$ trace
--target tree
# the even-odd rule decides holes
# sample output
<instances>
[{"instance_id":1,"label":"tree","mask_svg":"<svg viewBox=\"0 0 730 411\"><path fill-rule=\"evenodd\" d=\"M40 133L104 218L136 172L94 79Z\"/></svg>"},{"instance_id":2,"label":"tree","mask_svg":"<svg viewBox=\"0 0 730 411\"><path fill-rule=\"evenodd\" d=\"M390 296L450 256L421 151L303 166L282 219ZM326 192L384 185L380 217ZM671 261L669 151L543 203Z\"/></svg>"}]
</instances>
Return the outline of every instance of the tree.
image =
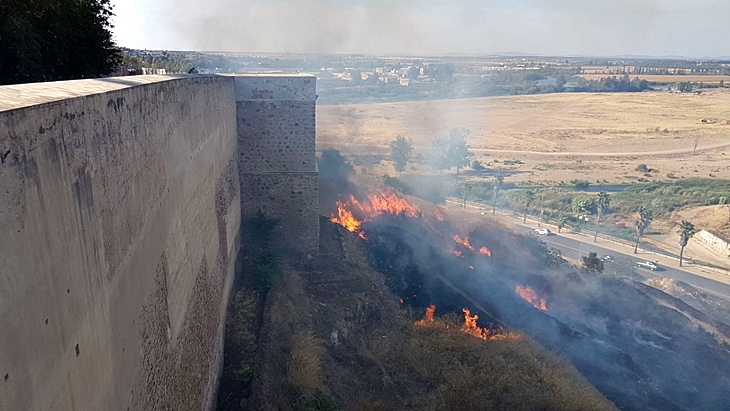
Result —
<instances>
[{"instance_id":1,"label":"tree","mask_svg":"<svg viewBox=\"0 0 730 411\"><path fill-rule=\"evenodd\" d=\"M399 135L395 140L390 142L391 158L394 164L394 167L399 173L404 171L409 160L411 159L413 147L411 140L403 136Z\"/></svg>"},{"instance_id":2,"label":"tree","mask_svg":"<svg viewBox=\"0 0 730 411\"><path fill-rule=\"evenodd\" d=\"M634 250L634 254L637 254L638 246L646 228L648 228L651 223L653 219L653 215L651 211L642 206L637 210L635 218L635 225L637 233L637 238Z\"/></svg>"},{"instance_id":3,"label":"tree","mask_svg":"<svg viewBox=\"0 0 730 411\"><path fill-rule=\"evenodd\" d=\"M564 228L565 227L567 222L567 218L565 215L561 214L560 214L557 219L557 223L558 233L560 233L563 227Z\"/></svg>"},{"instance_id":4,"label":"tree","mask_svg":"<svg viewBox=\"0 0 730 411\"><path fill-rule=\"evenodd\" d=\"M469 195L473 188L473 184L468 182L466 182L461 184L460 188L460 192L462 196L463 202L463 208L466 209L466 202Z\"/></svg>"},{"instance_id":5,"label":"tree","mask_svg":"<svg viewBox=\"0 0 730 411\"><path fill-rule=\"evenodd\" d=\"M340 151L332 148L330 148L323 151L317 162L321 177L338 182L345 182L349 176L354 174L354 167L349 163L345 157L341 155Z\"/></svg>"},{"instance_id":6,"label":"tree","mask_svg":"<svg viewBox=\"0 0 730 411\"><path fill-rule=\"evenodd\" d=\"M432 144L432 149L430 161L431 165L441 173L442 171L450 168L450 164L449 159L447 154L448 144L447 140L438 138L435 138Z\"/></svg>"},{"instance_id":7,"label":"tree","mask_svg":"<svg viewBox=\"0 0 730 411\"><path fill-rule=\"evenodd\" d=\"M573 212L580 214L581 213L593 213L596 209L596 205L597 201L596 197L587 195L578 195L572 199L572 208Z\"/></svg>"},{"instance_id":8,"label":"tree","mask_svg":"<svg viewBox=\"0 0 730 411\"><path fill-rule=\"evenodd\" d=\"M493 187L492 186L493 192L493 217L496 213L496 209L497 199L498 194L502 187L503 186L504 178L502 175L497 174L495 177L495 181Z\"/></svg>"},{"instance_id":9,"label":"tree","mask_svg":"<svg viewBox=\"0 0 730 411\"><path fill-rule=\"evenodd\" d=\"M596 229L594 235L594 242L598 241L597 240L597 236L600 223L602 217L604 213L610 206L610 195L606 192L602 191L597 194L598 200L596 201L597 213L597 218Z\"/></svg>"},{"instance_id":10,"label":"tree","mask_svg":"<svg viewBox=\"0 0 730 411\"><path fill-rule=\"evenodd\" d=\"M526 217L528 210L529 206L532 202L534 199L534 194L531 190L526 190L523 194L523 200L525 204L525 208L523 218L523 223L526 223Z\"/></svg>"},{"instance_id":11,"label":"tree","mask_svg":"<svg viewBox=\"0 0 730 411\"><path fill-rule=\"evenodd\" d=\"M111 25L112 9L111 0L47 0L41 1L19 0L3 0L0 4L0 84L10 84L98 77L107 75L114 71L121 61L121 53L112 40Z\"/></svg>"},{"instance_id":12,"label":"tree","mask_svg":"<svg viewBox=\"0 0 730 411\"><path fill-rule=\"evenodd\" d=\"M689 241L696 233L696 229L694 225L690 221L682 220L679 227L678 233L680 237L679 243L681 248L680 252L679 265L681 268L683 259L683 252Z\"/></svg>"},{"instance_id":13,"label":"tree","mask_svg":"<svg viewBox=\"0 0 730 411\"><path fill-rule=\"evenodd\" d=\"M447 142L447 149L446 154L448 159L449 167L450 168L455 166L457 173L459 173L461 168L466 167L470 164L470 160L473 155L470 151L465 139L470 135L470 130L459 128L453 128L449 134Z\"/></svg>"},{"instance_id":14,"label":"tree","mask_svg":"<svg viewBox=\"0 0 730 411\"><path fill-rule=\"evenodd\" d=\"M598 258L597 253L593 252L590 252L587 257L582 257L583 262L582 263L582 269L587 272L603 272L604 268L604 262Z\"/></svg>"}]
</instances>

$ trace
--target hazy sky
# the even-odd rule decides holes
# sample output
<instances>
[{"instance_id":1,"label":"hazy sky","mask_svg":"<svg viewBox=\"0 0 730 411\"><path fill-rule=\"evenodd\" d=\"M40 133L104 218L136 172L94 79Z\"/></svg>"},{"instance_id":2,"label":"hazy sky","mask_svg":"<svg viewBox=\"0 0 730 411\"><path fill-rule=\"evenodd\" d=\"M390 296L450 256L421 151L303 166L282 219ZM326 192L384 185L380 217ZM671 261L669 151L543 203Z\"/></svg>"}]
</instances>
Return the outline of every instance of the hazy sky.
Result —
<instances>
[{"instance_id":1,"label":"hazy sky","mask_svg":"<svg viewBox=\"0 0 730 411\"><path fill-rule=\"evenodd\" d=\"M623 54L703 56L730 56L730 0L399 0L114 0L116 42L121 46L153 49L270 52L306 52L392 54L430 54L519 52L556 55L618 55Z\"/></svg>"}]
</instances>

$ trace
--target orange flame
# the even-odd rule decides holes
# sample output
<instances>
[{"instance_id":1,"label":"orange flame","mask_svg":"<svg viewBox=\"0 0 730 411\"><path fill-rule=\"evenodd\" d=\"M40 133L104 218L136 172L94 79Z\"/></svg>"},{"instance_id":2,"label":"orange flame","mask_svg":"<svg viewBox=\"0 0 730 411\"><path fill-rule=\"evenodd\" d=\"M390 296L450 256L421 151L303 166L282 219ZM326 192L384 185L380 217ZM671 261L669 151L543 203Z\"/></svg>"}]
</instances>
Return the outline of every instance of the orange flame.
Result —
<instances>
[{"instance_id":1,"label":"orange flame","mask_svg":"<svg viewBox=\"0 0 730 411\"><path fill-rule=\"evenodd\" d=\"M361 202L351 195L347 203L338 201L336 204L338 209L337 215L332 215L330 221L341 225L351 232L359 232L360 237L364 239L366 238L361 229L362 223L381 214L402 215L413 218L419 217L421 212L417 207L411 205L405 200L390 192L387 191L382 193L367 196L367 201ZM361 216L362 220L358 220L355 215Z\"/></svg>"},{"instance_id":2,"label":"orange flame","mask_svg":"<svg viewBox=\"0 0 730 411\"><path fill-rule=\"evenodd\" d=\"M471 316L470 310L464 308L463 311L465 315L465 321L460 330L470 335L486 340L494 341L497 340L516 340L521 338L521 334L517 333L504 331L504 330L501 326L498 332L492 332L486 329L481 328L477 326L478 315ZM423 319L415 322L414 325L419 326L425 326L429 324L435 323L434 317L436 306L433 304L427 308ZM445 328L450 328L447 324Z\"/></svg>"},{"instance_id":3,"label":"orange flame","mask_svg":"<svg viewBox=\"0 0 730 411\"><path fill-rule=\"evenodd\" d=\"M419 320L414 323L417 326L423 326L427 324L428 323L433 323L434 321L434 315L436 308L436 306L432 304L426 310L425 317L421 320Z\"/></svg>"},{"instance_id":4,"label":"orange flame","mask_svg":"<svg viewBox=\"0 0 730 411\"><path fill-rule=\"evenodd\" d=\"M452 253L456 256L461 257L463 253L459 251L455 251Z\"/></svg>"},{"instance_id":5,"label":"orange flame","mask_svg":"<svg viewBox=\"0 0 730 411\"><path fill-rule=\"evenodd\" d=\"M437 208L434 213L435 218L439 221L442 222L444 222L444 217L445 219L443 212L439 209Z\"/></svg>"},{"instance_id":6,"label":"orange flame","mask_svg":"<svg viewBox=\"0 0 730 411\"><path fill-rule=\"evenodd\" d=\"M461 237L457 235L454 236L454 241L459 244L465 247L470 250L474 251L474 249L469 242L469 238L467 237L466 237L463 239L459 238Z\"/></svg>"},{"instance_id":7,"label":"orange flame","mask_svg":"<svg viewBox=\"0 0 730 411\"><path fill-rule=\"evenodd\" d=\"M536 292L529 286L516 285L516 292L525 300L531 303L534 307L543 311L547 311L546 301L538 296Z\"/></svg>"},{"instance_id":8,"label":"orange flame","mask_svg":"<svg viewBox=\"0 0 730 411\"><path fill-rule=\"evenodd\" d=\"M479 253L487 256L491 257L492 255L491 251L485 246L484 246L479 249Z\"/></svg>"},{"instance_id":9,"label":"orange flame","mask_svg":"<svg viewBox=\"0 0 730 411\"><path fill-rule=\"evenodd\" d=\"M474 270L474 267L473 266L469 266L470 269L473 270Z\"/></svg>"},{"instance_id":10,"label":"orange flame","mask_svg":"<svg viewBox=\"0 0 730 411\"><path fill-rule=\"evenodd\" d=\"M465 316L465 321L461 328L461 331L484 340L492 340L490 341L498 340L519 339L521 335L511 332L504 332L503 328L500 327L500 332L496 333L491 332L488 330L477 326L478 315L471 316L470 310L466 308L462 308Z\"/></svg>"}]
</instances>

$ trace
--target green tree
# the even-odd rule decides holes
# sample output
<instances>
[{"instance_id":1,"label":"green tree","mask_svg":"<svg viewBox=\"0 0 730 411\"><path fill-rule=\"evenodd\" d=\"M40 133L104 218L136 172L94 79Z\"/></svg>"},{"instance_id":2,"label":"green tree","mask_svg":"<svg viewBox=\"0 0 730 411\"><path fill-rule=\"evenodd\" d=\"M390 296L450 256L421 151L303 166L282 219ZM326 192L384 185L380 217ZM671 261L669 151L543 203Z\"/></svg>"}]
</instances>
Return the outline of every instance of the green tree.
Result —
<instances>
[{"instance_id":1,"label":"green tree","mask_svg":"<svg viewBox=\"0 0 730 411\"><path fill-rule=\"evenodd\" d=\"M354 174L354 167L349 163L345 157L341 155L340 151L332 148L330 148L323 151L321 155L317 160L319 170L322 177L336 182L345 182L349 176Z\"/></svg>"},{"instance_id":2,"label":"green tree","mask_svg":"<svg viewBox=\"0 0 730 411\"><path fill-rule=\"evenodd\" d=\"M679 265L681 268L683 259L683 252L689 241L696 233L696 229L694 225L690 221L682 220L679 227L678 233L680 237L679 243L681 248L680 252Z\"/></svg>"},{"instance_id":3,"label":"green tree","mask_svg":"<svg viewBox=\"0 0 730 411\"><path fill-rule=\"evenodd\" d=\"M435 138L432 144L431 154L430 158L430 162L431 166L440 171L440 173L444 170L451 168L449 158L447 152L448 147L448 143L446 139Z\"/></svg>"},{"instance_id":4,"label":"green tree","mask_svg":"<svg viewBox=\"0 0 730 411\"><path fill-rule=\"evenodd\" d=\"M391 160L393 161L394 167L399 173L404 171L409 160L411 159L413 147L411 140L403 136L399 135L396 139L390 142L391 156Z\"/></svg>"},{"instance_id":5,"label":"green tree","mask_svg":"<svg viewBox=\"0 0 730 411\"><path fill-rule=\"evenodd\" d=\"M522 197L525 205L525 208L523 216L523 223L526 223L526 216L530 205L534 199L534 194L531 190L527 190L523 193Z\"/></svg>"},{"instance_id":6,"label":"green tree","mask_svg":"<svg viewBox=\"0 0 730 411\"><path fill-rule=\"evenodd\" d=\"M473 183L466 182L461 184L460 188L460 192L462 196L463 202L463 208L466 209L466 203L467 199L473 188Z\"/></svg>"},{"instance_id":7,"label":"green tree","mask_svg":"<svg viewBox=\"0 0 730 411\"><path fill-rule=\"evenodd\" d=\"M121 54L112 40L111 25L112 9L111 0L3 0L0 4L0 84L10 84L98 77L107 75L114 71L121 61Z\"/></svg>"},{"instance_id":8,"label":"green tree","mask_svg":"<svg viewBox=\"0 0 730 411\"><path fill-rule=\"evenodd\" d=\"M597 199L593 196L585 195L578 195L573 198L572 203L572 209L574 213L591 213L595 212Z\"/></svg>"},{"instance_id":9,"label":"green tree","mask_svg":"<svg viewBox=\"0 0 730 411\"><path fill-rule=\"evenodd\" d=\"M598 258L597 253L593 252L590 252L587 257L582 257L582 269L587 272L603 272L604 268L604 262Z\"/></svg>"},{"instance_id":10,"label":"green tree","mask_svg":"<svg viewBox=\"0 0 730 411\"><path fill-rule=\"evenodd\" d=\"M496 213L496 209L497 199L498 194L502 187L503 186L504 178L502 175L496 174L494 184L492 188L493 192L493 217Z\"/></svg>"},{"instance_id":11,"label":"green tree","mask_svg":"<svg viewBox=\"0 0 730 411\"><path fill-rule=\"evenodd\" d=\"M567 221L567 217L565 215L561 214L560 214L557 219L557 220L556 224L558 229L558 233L560 233L562 229L566 226Z\"/></svg>"},{"instance_id":12,"label":"green tree","mask_svg":"<svg viewBox=\"0 0 730 411\"><path fill-rule=\"evenodd\" d=\"M449 168L454 167L456 168L457 173L459 173L461 168L467 167L470 163L473 155L469 150L470 146L467 145L466 140L470 134L470 130L461 128L453 128L450 133L447 140L447 149L446 153L448 160Z\"/></svg>"},{"instance_id":13,"label":"green tree","mask_svg":"<svg viewBox=\"0 0 730 411\"><path fill-rule=\"evenodd\" d=\"M653 215L651 211L642 206L636 211L635 221L635 225L637 233L637 237L634 250L634 254L638 253L637 252L641 237L643 236L644 232L649 226L653 219Z\"/></svg>"},{"instance_id":14,"label":"green tree","mask_svg":"<svg viewBox=\"0 0 730 411\"><path fill-rule=\"evenodd\" d=\"M597 240L597 236L602 216L607 211L610 206L610 195L606 192L602 191L597 194L597 198L596 204L597 212L597 218L596 229L594 235L594 242L598 241Z\"/></svg>"}]
</instances>

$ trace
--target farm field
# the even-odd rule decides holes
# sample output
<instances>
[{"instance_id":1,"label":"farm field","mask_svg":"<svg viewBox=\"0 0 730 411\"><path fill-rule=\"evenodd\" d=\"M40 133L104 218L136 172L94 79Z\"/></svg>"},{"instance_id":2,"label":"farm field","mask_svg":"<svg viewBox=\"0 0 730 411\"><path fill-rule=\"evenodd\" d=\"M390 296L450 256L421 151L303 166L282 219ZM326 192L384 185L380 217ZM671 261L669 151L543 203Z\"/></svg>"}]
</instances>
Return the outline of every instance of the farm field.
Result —
<instances>
[{"instance_id":1,"label":"farm field","mask_svg":"<svg viewBox=\"0 0 730 411\"><path fill-rule=\"evenodd\" d=\"M627 93L574 93L391 103L319 106L317 114L318 149L333 147L355 156L371 155L388 157L388 143L400 134L412 138L417 158L405 173L420 173L426 170L425 159L434 137L446 135L451 128L460 127L472 130L468 141L477 160L492 170L512 173L509 181L531 184L562 184L578 179L593 183L616 184L688 178L730 178L730 91L714 88L699 95L662 92ZM368 166L373 173L395 173L387 161L365 163L356 161L357 167ZM651 169L650 173L635 171L641 163Z\"/></svg>"}]
</instances>

